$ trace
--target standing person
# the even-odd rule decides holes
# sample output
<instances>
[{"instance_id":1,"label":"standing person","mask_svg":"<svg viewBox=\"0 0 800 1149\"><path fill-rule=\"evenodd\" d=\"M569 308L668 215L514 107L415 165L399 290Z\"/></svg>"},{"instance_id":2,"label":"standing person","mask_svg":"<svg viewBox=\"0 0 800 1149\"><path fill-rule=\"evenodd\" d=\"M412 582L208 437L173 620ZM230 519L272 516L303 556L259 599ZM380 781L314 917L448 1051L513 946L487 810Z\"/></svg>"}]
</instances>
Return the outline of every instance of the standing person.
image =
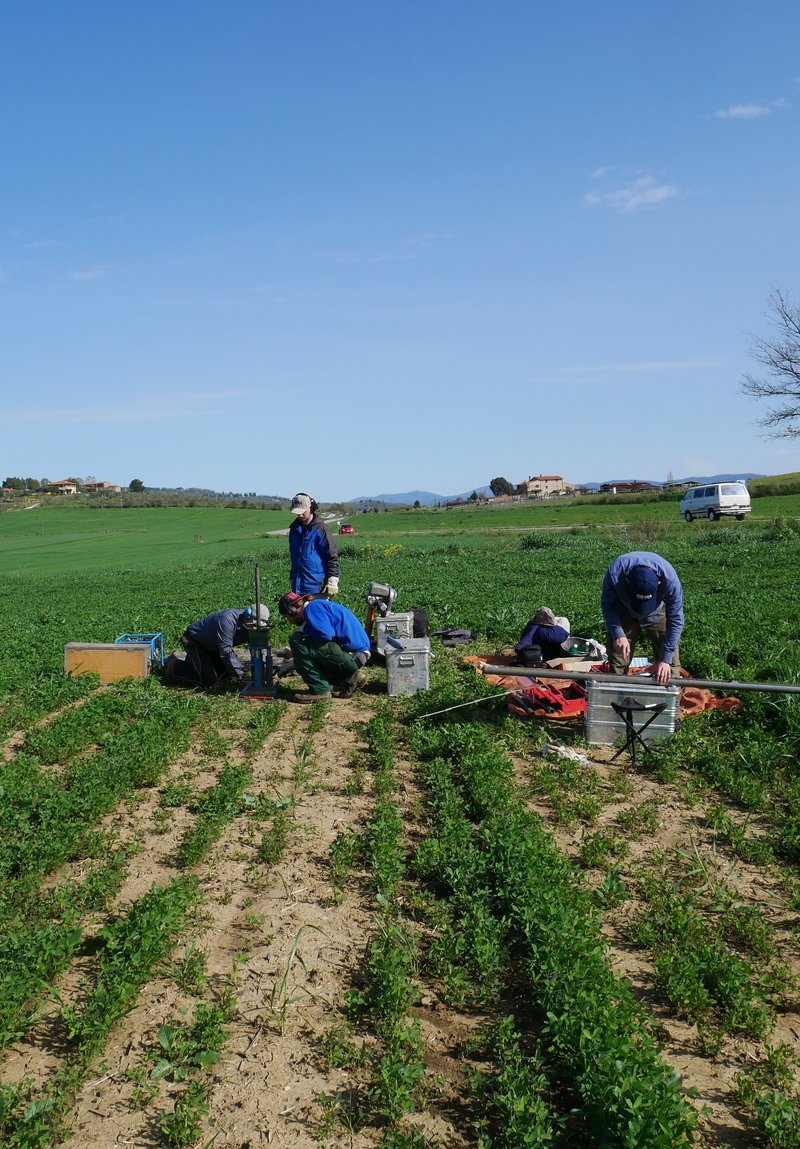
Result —
<instances>
[{"instance_id":1,"label":"standing person","mask_svg":"<svg viewBox=\"0 0 800 1149\"><path fill-rule=\"evenodd\" d=\"M683 593L678 576L671 564L655 553L644 551L635 551L618 556L606 571L602 587L601 604L607 631L607 643L612 674L626 674L637 642L644 631L650 637L653 647L653 661L652 672L659 684L667 684L673 671L679 671L679 642L684 624Z\"/></svg>"},{"instance_id":2,"label":"standing person","mask_svg":"<svg viewBox=\"0 0 800 1149\"><path fill-rule=\"evenodd\" d=\"M311 594L323 594L330 598L337 594L339 589L339 558L337 544L327 525L316 513L319 504L306 493L300 492L293 497L290 510L297 515L289 529L289 543L291 566L290 583L292 592L300 595Z\"/></svg>"},{"instance_id":3,"label":"standing person","mask_svg":"<svg viewBox=\"0 0 800 1149\"><path fill-rule=\"evenodd\" d=\"M165 672L165 680L169 683L208 690L218 686L240 686L245 678L245 672L233 648L248 643L250 631L258 625L265 626L269 618L267 606L254 604L247 608L220 610L195 621L188 626L181 637L181 642L186 652L186 659L169 659Z\"/></svg>"},{"instance_id":4,"label":"standing person","mask_svg":"<svg viewBox=\"0 0 800 1149\"><path fill-rule=\"evenodd\" d=\"M290 591L279 600L279 613L297 626L289 641L294 660L294 666L308 687L308 691L294 695L297 702L310 702L331 699L333 687L338 687L342 696L349 697L361 688L368 679L362 668L370 656L370 640L363 626L353 612L340 604L321 598L306 598Z\"/></svg>"},{"instance_id":5,"label":"standing person","mask_svg":"<svg viewBox=\"0 0 800 1149\"><path fill-rule=\"evenodd\" d=\"M522 665L529 666L564 656L565 652L563 646L569 636L569 620L563 617L555 617L550 607L542 606L528 622L515 648Z\"/></svg>"}]
</instances>

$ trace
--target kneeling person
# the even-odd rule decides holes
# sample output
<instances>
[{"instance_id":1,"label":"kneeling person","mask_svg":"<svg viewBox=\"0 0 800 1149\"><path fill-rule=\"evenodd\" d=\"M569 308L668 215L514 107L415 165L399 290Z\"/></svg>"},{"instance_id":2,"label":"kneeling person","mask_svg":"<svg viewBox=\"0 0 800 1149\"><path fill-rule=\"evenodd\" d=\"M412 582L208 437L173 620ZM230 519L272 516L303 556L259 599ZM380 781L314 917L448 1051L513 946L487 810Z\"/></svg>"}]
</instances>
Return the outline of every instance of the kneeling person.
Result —
<instances>
[{"instance_id":1,"label":"kneeling person","mask_svg":"<svg viewBox=\"0 0 800 1149\"><path fill-rule=\"evenodd\" d=\"M289 642L294 659L295 668L308 687L308 692L294 696L297 701L310 702L331 698L332 687L337 687L344 696L350 696L363 686L367 678L362 669L369 657L370 641L365 629L352 611L338 603L324 599L309 599L290 591L279 600L279 613L298 627L290 637Z\"/></svg>"},{"instance_id":2,"label":"kneeling person","mask_svg":"<svg viewBox=\"0 0 800 1149\"><path fill-rule=\"evenodd\" d=\"M249 608L220 610L191 623L180 638L186 653L185 660L168 660L165 677L168 683L198 689L239 688L245 680L245 671L235 652L233 647L247 644L252 630L258 625L266 626L269 619L269 611L264 604L252 604Z\"/></svg>"}]
</instances>

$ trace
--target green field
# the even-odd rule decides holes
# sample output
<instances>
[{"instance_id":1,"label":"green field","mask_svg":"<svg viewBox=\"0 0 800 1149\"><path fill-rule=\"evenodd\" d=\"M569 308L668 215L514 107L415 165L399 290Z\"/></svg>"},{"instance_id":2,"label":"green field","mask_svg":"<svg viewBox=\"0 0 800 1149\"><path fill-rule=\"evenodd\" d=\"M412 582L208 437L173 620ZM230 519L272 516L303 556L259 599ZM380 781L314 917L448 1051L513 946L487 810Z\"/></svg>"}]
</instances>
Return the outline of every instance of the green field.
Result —
<instances>
[{"instance_id":1,"label":"green field","mask_svg":"<svg viewBox=\"0 0 800 1149\"><path fill-rule=\"evenodd\" d=\"M285 549L286 541L269 537L271 532L287 529L292 516L279 511L207 507L179 508L96 508L83 505L47 504L29 509L0 513L0 574L37 574L118 568L144 570L154 566L195 565L246 555L250 559ZM678 518L676 501L610 503L557 501L519 506L408 510L358 514L351 518L356 535L339 541L344 553L357 553L364 543L391 539L404 544L437 545L449 537L489 540L506 534L549 529L646 530L651 523L680 533L703 530L706 524L686 525ZM756 498L747 523L755 525L779 516L800 517L800 494ZM721 522L715 529L730 529L733 523Z\"/></svg>"},{"instance_id":2,"label":"green field","mask_svg":"<svg viewBox=\"0 0 800 1149\"><path fill-rule=\"evenodd\" d=\"M504 698L462 662L462 654L506 652L542 602L569 616L574 634L604 638L599 589L608 563L626 549L656 550L677 567L687 599L681 662L695 677L772 684L800 683L800 624L795 603L800 542L795 496L759 500L750 521L683 524L666 503L366 514L342 545L341 600L363 618L366 584L386 581L398 589L397 609L424 606L433 628L472 628L478 636L471 646L448 651L434 638L430 690L407 700L387 700L383 665L370 665L365 694L314 708L170 691L157 677L100 688L93 676L65 677L62 652L69 641L109 642L122 633L163 631L170 649L189 621L215 609L251 602L255 560L269 607L287 589L288 561L285 514L210 508L91 511L58 506L0 515L4 596L0 696L0 1142L23 1149L67 1148L100 1089L130 1144L202 1146L243 1119L225 1089L242 1049L256 1048L259 1089L279 1061L285 1032L294 1043L286 1079L330 1057L316 1099L308 1102L310 1136L322 1146L381 1145L402 1149L602 1144L619 1149L800 1145L800 1093L793 1051L800 1022L800 707L794 695L745 693L740 712L696 715L635 768L585 745L580 724L522 723L507 714ZM294 1138L290 1105L272 1127ZM287 642L289 625L276 617L272 641ZM685 1085L714 1113L697 1117ZM18 1050L31 1070L20 1080Z\"/></svg>"}]
</instances>

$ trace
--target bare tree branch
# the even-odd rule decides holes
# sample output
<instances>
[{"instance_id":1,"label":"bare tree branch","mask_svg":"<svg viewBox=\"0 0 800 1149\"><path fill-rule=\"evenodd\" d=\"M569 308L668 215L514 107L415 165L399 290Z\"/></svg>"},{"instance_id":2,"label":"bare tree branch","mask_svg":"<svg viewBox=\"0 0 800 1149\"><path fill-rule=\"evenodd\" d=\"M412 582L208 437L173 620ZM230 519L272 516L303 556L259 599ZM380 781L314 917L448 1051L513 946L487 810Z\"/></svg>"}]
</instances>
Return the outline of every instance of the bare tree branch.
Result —
<instances>
[{"instance_id":1,"label":"bare tree branch","mask_svg":"<svg viewBox=\"0 0 800 1149\"><path fill-rule=\"evenodd\" d=\"M800 309L792 304L787 294L775 289L770 297L767 318L774 331L770 337L753 337L751 343L751 355L766 371L765 376L744 375L741 388L744 393L756 399L780 399L785 401L771 407L759 421L769 438L800 438Z\"/></svg>"}]
</instances>

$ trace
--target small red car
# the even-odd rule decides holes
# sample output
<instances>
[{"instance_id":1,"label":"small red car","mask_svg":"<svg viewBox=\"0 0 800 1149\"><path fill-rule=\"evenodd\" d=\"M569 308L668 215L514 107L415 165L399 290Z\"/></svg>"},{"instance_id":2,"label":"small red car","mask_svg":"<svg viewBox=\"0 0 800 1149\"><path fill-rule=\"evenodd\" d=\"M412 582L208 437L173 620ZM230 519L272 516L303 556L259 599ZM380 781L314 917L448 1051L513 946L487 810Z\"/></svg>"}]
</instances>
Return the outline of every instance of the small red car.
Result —
<instances>
[{"instance_id":1,"label":"small red car","mask_svg":"<svg viewBox=\"0 0 800 1149\"><path fill-rule=\"evenodd\" d=\"M354 535L355 533L354 527L350 524L342 524L339 529L339 535Z\"/></svg>"}]
</instances>

